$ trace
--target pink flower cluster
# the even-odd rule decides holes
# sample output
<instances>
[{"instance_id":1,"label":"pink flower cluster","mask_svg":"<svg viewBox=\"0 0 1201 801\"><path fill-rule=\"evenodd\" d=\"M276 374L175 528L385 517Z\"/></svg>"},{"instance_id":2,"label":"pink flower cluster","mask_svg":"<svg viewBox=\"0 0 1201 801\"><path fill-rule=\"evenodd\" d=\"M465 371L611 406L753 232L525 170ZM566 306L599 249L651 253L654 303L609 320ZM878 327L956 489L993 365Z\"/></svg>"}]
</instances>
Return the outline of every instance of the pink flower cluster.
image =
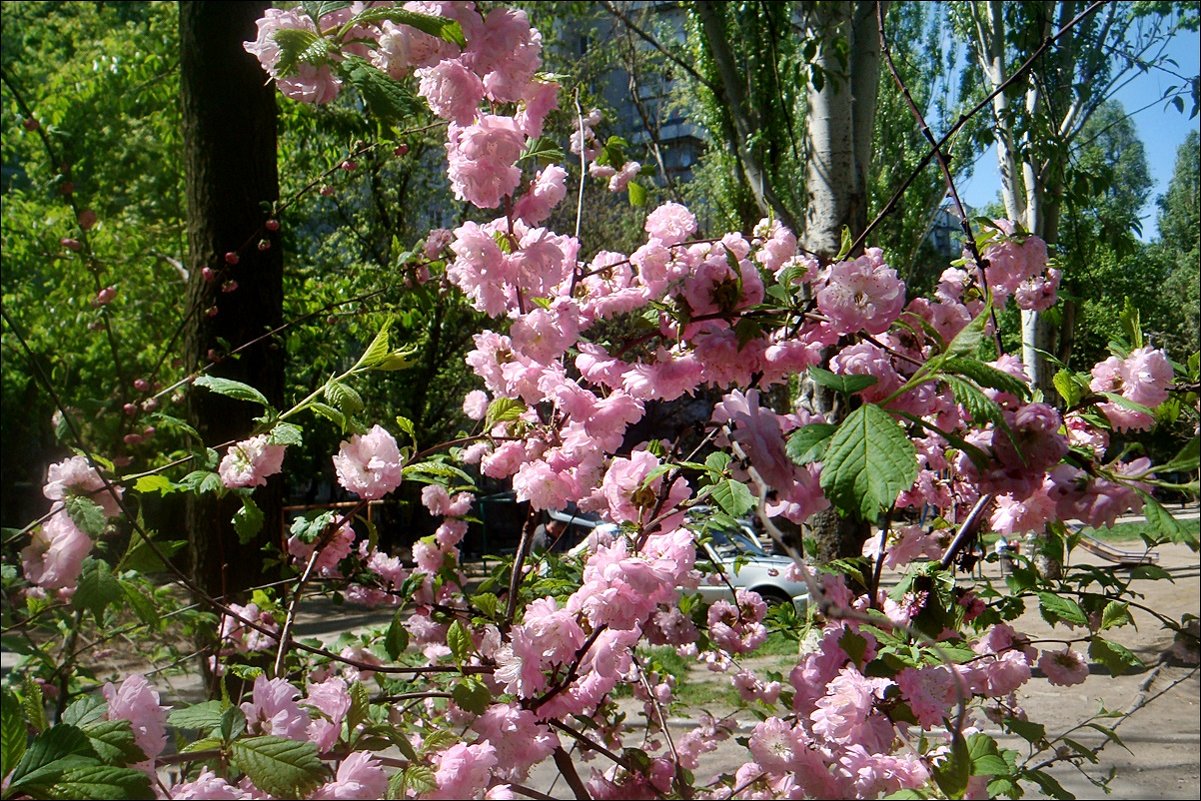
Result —
<instances>
[{"instance_id":1,"label":"pink flower cluster","mask_svg":"<svg viewBox=\"0 0 1201 801\"><path fill-rule=\"evenodd\" d=\"M339 453L332 457L339 483L347 490L355 493L365 500L379 499L396 489L402 482L403 466L398 446L393 436L378 424L364 435L355 434L350 439L341 443Z\"/></svg>"},{"instance_id":2,"label":"pink flower cluster","mask_svg":"<svg viewBox=\"0 0 1201 801\"><path fill-rule=\"evenodd\" d=\"M1154 416L1137 406L1154 409L1167 399L1169 386L1173 377L1173 371L1165 353L1161 350L1144 347L1133 351L1124 359L1112 356L1093 367L1090 388L1096 393L1113 393L1138 406L1124 405L1117 401L1106 401L1100 404L1101 409L1117 431L1148 430L1154 422Z\"/></svg>"},{"instance_id":3,"label":"pink flower cluster","mask_svg":"<svg viewBox=\"0 0 1201 801\"><path fill-rule=\"evenodd\" d=\"M218 472L226 488L248 488L266 485L268 477L281 472L285 449L283 445L270 444L268 435L259 435L231 445L218 467Z\"/></svg>"}]
</instances>

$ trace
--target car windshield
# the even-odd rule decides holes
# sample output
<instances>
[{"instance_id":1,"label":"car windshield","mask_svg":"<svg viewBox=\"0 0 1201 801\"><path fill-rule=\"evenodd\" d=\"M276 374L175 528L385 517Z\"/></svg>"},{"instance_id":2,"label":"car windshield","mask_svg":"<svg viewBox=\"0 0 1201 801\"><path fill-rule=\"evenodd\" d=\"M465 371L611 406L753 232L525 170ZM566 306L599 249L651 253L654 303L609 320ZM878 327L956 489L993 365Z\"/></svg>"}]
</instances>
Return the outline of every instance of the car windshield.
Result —
<instances>
[{"instance_id":1,"label":"car windshield","mask_svg":"<svg viewBox=\"0 0 1201 801\"><path fill-rule=\"evenodd\" d=\"M732 530L710 529L706 532L711 538L711 547L721 556L726 557L742 555L749 557L759 557L766 556L766 551L744 530Z\"/></svg>"}]
</instances>

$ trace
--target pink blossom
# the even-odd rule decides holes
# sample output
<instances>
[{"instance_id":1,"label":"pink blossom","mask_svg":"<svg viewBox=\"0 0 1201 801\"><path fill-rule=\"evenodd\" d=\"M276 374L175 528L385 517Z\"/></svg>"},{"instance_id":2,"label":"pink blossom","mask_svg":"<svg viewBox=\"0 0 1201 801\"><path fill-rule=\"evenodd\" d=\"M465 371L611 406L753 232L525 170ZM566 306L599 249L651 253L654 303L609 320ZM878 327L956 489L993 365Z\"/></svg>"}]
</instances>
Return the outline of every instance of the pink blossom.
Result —
<instances>
[{"instance_id":1,"label":"pink blossom","mask_svg":"<svg viewBox=\"0 0 1201 801\"><path fill-rule=\"evenodd\" d=\"M839 262L831 267L827 285L817 293L818 308L830 319L832 325L841 333L854 333L862 330L874 335L884 332L899 315L905 303L905 286L894 271L883 262L883 253L877 248L871 248L862 256L852 261Z\"/></svg>"},{"instance_id":2,"label":"pink blossom","mask_svg":"<svg viewBox=\"0 0 1201 801\"><path fill-rule=\"evenodd\" d=\"M475 119L479 105L485 94L483 82L477 74L465 67L462 61L457 59L444 59L435 66L418 70L417 74L420 80L418 93L427 100L432 111L438 116L463 126L470 125Z\"/></svg>"},{"instance_id":3,"label":"pink blossom","mask_svg":"<svg viewBox=\"0 0 1201 801\"><path fill-rule=\"evenodd\" d=\"M273 648L277 640L268 634L264 634L246 625L239 619L230 615L222 615L218 639L240 652L251 652ZM228 604L230 611L241 618L255 623L273 632L278 631L278 627L269 611L261 611L254 602L243 606L233 603Z\"/></svg>"},{"instance_id":4,"label":"pink blossom","mask_svg":"<svg viewBox=\"0 0 1201 801\"><path fill-rule=\"evenodd\" d=\"M548 757L559 743L558 736L537 720L534 713L509 704L494 704L470 726L480 735L481 741L490 743L496 751L497 762L496 777L508 781L523 781L527 775L530 767Z\"/></svg>"},{"instance_id":5,"label":"pink blossom","mask_svg":"<svg viewBox=\"0 0 1201 801\"><path fill-rule=\"evenodd\" d=\"M1066 646L1062 651L1044 651L1037 662L1038 666L1047 678L1050 684L1058 686L1071 686L1084 682L1089 673L1089 667L1087 661L1077 652Z\"/></svg>"},{"instance_id":6,"label":"pink blossom","mask_svg":"<svg viewBox=\"0 0 1201 801\"><path fill-rule=\"evenodd\" d=\"M1044 276L1036 276L1023 281L1019 286L1014 295L1015 302L1019 309L1038 311L1044 311L1050 308L1055 304L1062 274L1059 269L1049 268Z\"/></svg>"},{"instance_id":7,"label":"pink blossom","mask_svg":"<svg viewBox=\"0 0 1201 801\"><path fill-rule=\"evenodd\" d=\"M638 175L642 166L639 162L630 160L626 162L614 175L610 177L608 188L609 192L618 192L625 191L630 181Z\"/></svg>"},{"instance_id":8,"label":"pink blossom","mask_svg":"<svg viewBox=\"0 0 1201 801\"><path fill-rule=\"evenodd\" d=\"M170 708L159 705L159 695L142 675L132 674L125 678L118 688L110 682L104 685L103 694L108 703L106 718L110 720L128 720L133 730L135 744L151 760L161 754L167 742L166 726L167 714Z\"/></svg>"},{"instance_id":9,"label":"pink blossom","mask_svg":"<svg viewBox=\"0 0 1201 801\"><path fill-rule=\"evenodd\" d=\"M268 477L281 472L285 449L283 445L270 444L268 435L255 436L230 446L217 470L226 488L235 488L265 486Z\"/></svg>"},{"instance_id":10,"label":"pink blossom","mask_svg":"<svg viewBox=\"0 0 1201 801\"><path fill-rule=\"evenodd\" d=\"M367 752L357 751L346 756L339 766L334 780L325 784L312 794L309 798L322 800L345 799L378 799L384 797L388 784L388 779L381 762Z\"/></svg>"},{"instance_id":11,"label":"pink blossom","mask_svg":"<svg viewBox=\"0 0 1201 801\"><path fill-rule=\"evenodd\" d=\"M802 735L786 722L777 717L771 717L756 726L751 736L748 747L756 762L765 770L782 773L791 770L799 753L807 748Z\"/></svg>"},{"instance_id":12,"label":"pink blossom","mask_svg":"<svg viewBox=\"0 0 1201 801\"><path fill-rule=\"evenodd\" d=\"M463 409L466 416L471 420L481 421L485 418L490 402L487 394L481 390L473 390L465 396L463 403Z\"/></svg>"},{"instance_id":13,"label":"pink blossom","mask_svg":"<svg viewBox=\"0 0 1201 801\"><path fill-rule=\"evenodd\" d=\"M831 360L829 369L840 375L860 375L874 377L877 382L858 392L865 401L877 403L883 400L902 385L904 379L898 374L889 355L884 350L869 342L860 342L840 350Z\"/></svg>"},{"instance_id":14,"label":"pink blossom","mask_svg":"<svg viewBox=\"0 0 1201 801\"><path fill-rule=\"evenodd\" d=\"M526 136L535 139L542 135L544 121L548 113L557 107L560 86L557 82L534 79L525 87L521 101L521 106L515 118L518 126Z\"/></svg>"},{"instance_id":15,"label":"pink blossom","mask_svg":"<svg viewBox=\"0 0 1201 801\"><path fill-rule=\"evenodd\" d=\"M730 391L714 409L714 422L729 424L732 428L731 438L742 447L752 465L771 489L785 490L794 483L794 465L785 453L785 445L779 420L775 414L759 406L759 390L751 389L744 394L738 390Z\"/></svg>"},{"instance_id":16,"label":"pink blossom","mask_svg":"<svg viewBox=\"0 0 1201 801\"><path fill-rule=\"evenodd\" d=\"M498 761L496 748L488 741L468 745L456 743L438 756L438 767L435 774L436 789L423 796L428 799L469 799L477 797L485 788Z\"/></svg>"},{"instance_id":17,"label":"pink blossom","mask_svg":"<svg viewBox=\"0 0 1201 801\"><path fill-rule=\"evenodd\" d=\"M319 711L319 715L307 723L307 738L315 744L319 752L326 752L333 748L341 736L342 725L351 703L346 681L340 677L331 677L322 682L310 684L305 703Z\"/></svg>"},{"instance_id":18,"label":"pink blossom","mask_svg":"<svg viewBox=\"0 0 1201 801\"><path fill-rule=\"evenodd\" d=\"M332 458L339 482L344 488L359 495L363 499L372 500L379 499L396 489L401 484L403 466L397 443L390 433L376 424L366 435L353 435L350 440L341 442L339 453Z\"/></svg>"},{"instance_id":19,"label":"pink blossom","mask_svg":"<svg viewBox=\"0 0 1201 801\"><path fill-rule=\"evenodd\" d=\"M892 682L882 679L868 679L852 666L847 666L826 684L826 694L816 702L816 709L811 715L814 734L842 743L851 743L862 740L865 734L864 728L873 712L875 701L883 698L884 689Z\"/></svg>"},{"instance_id":20,"label":"pink blossom","mask_svg":"<svg viewBox=\"0 0 1201 801\"><path fill-rule=\"evenodd\" d=\"M195 780L190 782L173 785L168 792L168 797L177 801L191 801L201 799L227 801L238 801L249 797L242 788L228 783L225 779L218 776L208 768L203 768Z\"/></svg>"},{"instance_id":21,"label":"pink blossom","mask_svg":"<svg viewBox=\"0 0 1201 801\"><path fill-rule=\"evenodd\" d=\"M688 209L681 205L673 202L668 202L660 206L649 214L645 223L645 229L652 239L656 240L666 247L683 242L697 230L697 221L695 217Z\"/></svg>"},{"instance_id":22,"label":"pink blossom","mask_svg":"<svg viewBox=\"0 0 1201 801\"><path fill-rule=\"evenodd\" d=\"M246 715L248 732L258 734L273 735L295 740L306 740L310 717L295 703L300 691L285 680L279 678L269 680L261 674L255 680L252 692L252 701L241 703L241 708Z\"/></svg>"},{"instance_id":23,"label":"pink blossom","mask_svg":"<svg viewBox=\"0 0 1201 801\"><path fill-rule=\"evenodd\" d=\"M33 533L30 544L21 550L22 568L27 581L48 589L56 589L74 586L80 574L83 562L92 549L92 541L87 534L79 529L63 509L54 514Z\"/></svg>"},{"instance_id":24,"label":"pink blossom","mask_svg":"<svg viewBox=\"0 0 1201 801\"><path fill-rule=\"evenodd\" d=\"M47 482L43 489L44 496L50 500L60 502L73 495L88 497L100 505L107 517L115 517L121 513L118 501L122 494L121 488L111 484L107 486L104 480L83 456L75 456L66 460L50 465L48 469Z\"/></svg>"},{"instance_id":25,"label":"pink blossom","mask_svg":"<svg viewBox=\"0 0 1201 801\"><path fill-rule=\"evenodd\" d=\"M515 204L514 215L532 226L539 224L548 216L553 208L561 202L566 195L566 171L558 165L550 165L539 171L526 193Z\"/></svg>"},{"instance_id":26,"label":"pink blossom","mask_svg":"<svg viewBox=\"0 0 1201 801\"><path fill-rule=\"evenodd\" d=\"M511 118L485 114L480 116L475 123L465 127L452 123L448 132L447 150L449 166L448 173L456 199L467 201L481 208L495 208L500 204L501 198L511 194L520 182L521 170L513 165L520 156L525 139Z\"/></svg>"},{"instance_id":27,"label":"pink blossom","mask_svg":"<svg viewBox=\"0 0 1201 801\"><path fill-rule=\"evenodd\" d=\"M438 484L430 484L422 488L421 497L421 501L431 515L442 516L446 514L446 510L450 500L449 494L445 488Z\"/></svg>"},{"instance_id":28,"label":"pink blossom","mask_svg":"<svg viewBox=\"0 0 1201 801\"><path fill-rule=\"evenodd\" d=\"M530 501L532 508L539 510L554 510L563 508L566 504L578 492L568 476L553 469L544 461L536 460L522 464L513 477L513 487L518 502Z\"/></svg>"},{"instance_id":29,"label":"pink blossom","mask_svg":"<svg viewBox=\"0 0 1201 801\"><path fill-rule=\"evenodd\" d=\"M284 10L268 8L257 22L258 34L255 42L244 42L244 49L257 57L266 72L276 80L281 92L291 98L302 102L322 104L333 100L339 92L341 83L327 64L318 66L301 62L296 65L294 75L281 75L276 68L283 52L275 40L276 32L283 29L303 30L316 33L312 20L295 10Z\"/></svg>"},{"instance_id":30,"label":"pink blossom","mask_svg":"<svg viewBox=\"0 0 1201 801\"><path fill-rule=\"evenodd\" d=\"M940 726L949 713L950 707L962 698L967 699L967 687L962 685L959 677L944 665L932 665L919 668L907 667L897 674L895 681L919 724L927 729Z\"/></svg>"}]
</instances>

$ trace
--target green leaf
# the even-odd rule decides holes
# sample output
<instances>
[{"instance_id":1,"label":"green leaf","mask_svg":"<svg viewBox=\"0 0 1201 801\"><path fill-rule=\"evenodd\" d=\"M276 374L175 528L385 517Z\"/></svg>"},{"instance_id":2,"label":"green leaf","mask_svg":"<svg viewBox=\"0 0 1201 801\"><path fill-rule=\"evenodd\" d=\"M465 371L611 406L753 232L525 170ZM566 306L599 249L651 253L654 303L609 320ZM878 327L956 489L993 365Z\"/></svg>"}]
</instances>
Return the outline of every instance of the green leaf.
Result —
<instances>
[{"instance_id":1,"label":"green leaf","mask_svg":"<svg viewBox=\"0 0 1201 801\"><path fill-rule=\"evenodd\" d=\"M314 744L306 741L302 742L269 735L236 739L231 745L232 758L237 767L248 775L255 786L273 796L284 798L303 798L324 779L325 770Z\"/></svg>"},{"instance_id":2,"label":"green leaf","mask_svg":"<svg viewBox=\"0 0 1201 801\"><path fill-rule=\"evenodd\" d=\"M372 116L387 122L398 122L417 116L423 107L417 97L411 93L406 86L375 67L365 60L357 57L347 56L339 66L339 70L351 84L356 87L366 103Z\"/></svg>"},{"instance_id":3,"label":"green leaf","mask_svg":"<svg viewBox=\"0 0 1201 801\"><path fill-rule=\"evenodd\" d=\"M176 728L189 729L210 732L216 730L220 727L224 710L222 702L218 700L210 700L170 712L168 716L168 722Z\"/></svg>"},{"instance_id":4,"label":"green leaf","mask_svg":"<svg viewBox=\"0 0 1201 801\"><path fill-rule=\"evenodd\" d=\"M26 675L23 680L19 697L26 721L33 727L34 731L40 734L48 728L45 710L45 702L42 687L30 675Z\"/></svg>"},{"instance_id":5,"label":"green leaf","mask_svg":"<svg viewBox=\"0 0 1201 801\"><path fill-rule=\"evenodd\" d=\"M166 476L160 475L152 475L139 477L134 484L134 490L139 493L146 494L155 493L164 495L168 494L175 489L174 484Z\"/></svg>"},{"instance_id":6,"label":"green leaf","mask_svg":"<svg viewBox=\"0 0 1201 801\"><path fill-rule=\"evenodd\" d=\"M309 404L307 407L317 414L330 420L336 424L342 430L346 430L346 417L341 412L326 404L314 401Z\"/></svg>"},{"instance_id":7,"label":"green leaf","mask_svg":"<svg viewBox=\"0 0 1201 801\"><path fill-rule=\"evenodd\" d=\"M238 381L206 375L195 378L194 385L203 387L214 393L238 400L256 403L266 408L270 408L270 403L260 391L249 385Z\"/></svg>"},{"instance_id":8,"label":"green leaf","mask_svg":"<svg viewBox=\"0 0 1201 801\"><path fill-rule=\"evenodd\" d=\"M950 755L934 768L936 782L948 798L960 798L967 786L971 773L971 762L966 742L961 733L956 731L953 736Z\"/></svg>"},{"instance_id":9,"label":"green leaf","mask_svg":"<svg viewBox=\"0 0 1201 801\"><path fill-rule=\"evenodd\" d=\"M484 428L489 430L499 423L516 420L525 412L526 407L520 400L504 397L498 397L491 402L485 417Z\"/></svg>"},{"instance_id":10,"label":"green leaf","mask_svg":"<svg viewBox=\"0 0 1201 801\"><path fill-rule=\"evenodd\" d=\"M84 732L78 727L67 724L59 724L43 732L33 739L14 769L10 780L9 791L24 787L31 787L52 783L68 769L96 762L97 756Z\"/></svg>"},{"instance_id":11,"label":"green leaf","mask_svg":"<svg viewBox=\"0 0 1201 801\"><path fill-rule=\"evenodd\" d=\"M721 509L730 516L736 518L746 515L755 507L756 501L754 496L746 485L734 479L724 479L712 486L711 496Z\"/></svg>"},{"instance_id":12,"label":"green leaf","mask_svg":"<svg viewBox=\"0 0 1201 801\"><path fill-rule=\"evenodd\" d=\"M482 715L492 701L492 693L483 682L474 677L468 677L455 684L452 693L452 699L460 708L478 715Z\"/></svg>"},{"instance_id":13,"label":"green leaf","mask_svg":"<svg viewBox=\"0 0 1201 801\"><path fill-rule=\"evenodd\" d=\"M1048 592L1039 592L1040 611L1045 619L1053 625L1061 620L1065 621L1074 625L1083 626L1087 625L1087 617L1079 605L1073 600Z\"/></svg>"},{"instance_id":14,"label":"green leaf","mask_svg":"<svg viewBox=\"0 0 1201 801\"><path fill-rule=\"evenodd\" d=\"M1023 399L1029 397L1031 391L1025 381L997 368L975 359L953 357L945 360L942 364L942 370L947 373L961 375L971 379L981 386L996 389Z\"/></svg>"},{"instance_id":15,"label":"green leaf","mask_svg":"<svg viewBox=\"0 0 1201 801\"><path fill-rule=\"evenodd\" d=\"M555 140L549 137L541 137L529 143L519 159L519 162L524 161L542 162L552 164L561 162L564 157L562 149L556 144Z\"/></svg>"},{"instance_id":16,"label":"green leaf","mask_svg":"<svg viewBox=\"0 0 1201 801\"><path fill-rule=\"evenodd\" d=\"M809 368L808 375L817 384L847 395L855 393L875 384L879 380L875 377L867 375L840 375L819 367L814 366Z\"/></svg>"},{"instance_id":17,"label":"green leaf","mask_svg":"<svg viewBox=\"0 0 1201 801\"><path fill-rule=\"evenodd\" d=\"M459 22L446 18L414 12L398 6L388 6L386 7L369 7L346 23L345 28L349 28L355 25L377 23L385 20L415 28L420 31L461 47L466 46L467 42Z\"/></svg>"},{"instance_id":18,"label":"green leaf","mask_svg":"<svg viewBox=\"0 0 1201 801\"><path fill-rule=\"evenodd\" d=\"M811 423L797 430L790 435L786 444L786 452L789 458L798 465L802 465L821 460L828 442L837 428L836 425L824 423Z\"/></svg>"},{"instance_id":19,"label":"green leaf","mask_svg":"<svg viewBox=\"0 0 1201 801\"><path fill-rule=\"evenodd\" d=\"M641 207L645 205L647 200L647 189L637 181L631 180L627 185L628 202L634 207Z\"/></svg>"},{"instance_id":20,"label":"green leaf","mask_svg":"<svg viewBox=\"0 0 1201 801\"><path fill-rule=\"evenodd\" d=\"M1055 799L1064 799L1069 800L1077 798L1060 785L1058 781L1043 770L1029 772L1027 776L1038 784L1044 793Z\"/></svg>"},{"instance_id":21,"label":"green leaf","mask_svg":"<svg viewBox=\"0 0 1201 801\"><path fill-rule=\"evenodd\" d=\"M242 495L242 506L235 514L233 518L233 525L240 543L244 545L250 543L263 527L264 519L264 513L249 495Z\"/></svg>"},{"instance_id":22,"label":"green leaf","mask_svg":"<svg viewBox=\"0 0 1201 801\"><path fill-rule=\"evenodd\" d=\"M90 558L84 562L72 602L73 608L84 611L91 611L99 622L106 607L122 600L124 593L118 581L105 562L94 558Z\"/></svg>"},{"instance_id":23,"label":"green leaf","mask_svg":"<svg viewBox=\"0 0 1201 801\"><path fill-rule=\"evenodd\" d=\"M358 392L351 387L341 382L333 381L326 384L323 393L327 400L348 417L358 414L364 407L364 403Z\"/></svg>"},{"instance_id":24,"label":"green leaf","mask_svg":"<svg viewBox=\"0 0 1201 801\"><path fill-rule=\"evenodd\" d=\"M1045 741L1046 737L1045 725L1015 718L1005 718L1003 722L1004 727L1009 731L1030 743L1037 745Z\"/></svg>"},{"instance_id":25,"label":"green leaf","mask_svg":"<svg viewBox=\"0 0 1201 801\"><path fill-rule=\"evenodd\" d=\"M100 537L107 527L107 518L101 506L90 498L84 496L72 495L65 499L64 506L72 522L83 532L94 539Z\"/></svg>"},{"instance_id":26,"label":"green leaf","mask_svg":"<svg viewBox=\"0 0 1201 801\"><path fill-rule=\"evenodd\" d=\"M1134 653L1124 646L1109 640L1094 635L1090 640L1089 651L1089 657L1105 666L1114 677L1145 666L1142 662Z\"/></svg>"},{"instance_id":27,"label":"green leaf","mask_svg":"<svg viewBox=\"0 0 1201 801\"><path fill-rule=\"evenodd\" d=\"M866 520L874 520L882 509L891 507L899 493L911 486L918 472L916 450L898 423L886 412L873 404L865 404L851 413L839 426L827 447L821 475L821 486L833 505L846 514L856 515Z\"/></svg>"},{"instance_id":28,"label":"green leaf","mask_svg":"<svg viewBox=\"0 0 1201 801\"><path fill-rule=\"evenodd\" d=\"M437 786L433 769L425 764L412 764L393 775L389 782L388 791L388 799L403 799L415 794L419 795L430 792Z\"/></svg>"},{"instance_id":29,"label":"green leaf","mask_svg":"<svg viewBox=\"0 0 1201 801\"><path fill-rule=\"evenodd\" d=\"M447 634L447 643L457 664L461 665L469 659L472 648L472 641L469 633L457 619L450 624Z\"/></svg>"},{"instance_id":30,"label":"green leaf","mask_svg":"<svg viewBox=\"0 0 1201 801\"><path fill-rule=\"evenodd\" d=\"M166 566L152 547L146 540L142 532L135 530L131 535L129 546L126 552L122 557L119 564L121 570L133 570L145 573L153 573L165 570ZM172 540L168 541L156 541L158 548L165 556L170 557L182 549L187 542L183 540Z\"/></svg>"},{"instance_id":31,"label":"green leaf","mask_svg":"<svg viewBox=\"0 0 1201 801\"><path fill-rule=\"evenodd\" d=\"M1118 318L1129 343L1135 350L1144 346L1139 310L1128 296L1124 300L1124 307Z\"/></svg>"},{"instance_id":32,"label":"green leaf","mask_svg":"<svg viewBox=\"0 0 1201 801\"><path fill-rule=\"evenodd\" d=\"M369 719L370 696L366 686L360 681L353 681L348 690L351 701L346 718L347 731L353 733L359 724Z\"/></svg>"},{"instance_id":33,"label":"green leaf","mask_svg":"<svg viewBox=\"0 0 1201 801\"><path fill-rule=\"evenodd\" d=\"M1191 472L1196 470L1201 462L1201 437L1193 437L1171 460L1155 468L1155 473L1180 472Z\"/></svg>"},{"instance_id":34,"label":"green leaf","mask_svg":"<svg viewBox=\"0 0 1201 801\"><path fill-rule=\"evenodd\" d=\"M51 798L76 799L151 799L155 797L150 784L150 778L146 773L132 768L103 765L83 765L66 770L48 789L47 796Z\"/></svg>"},{"instance_id":35,"label":"green leaf","mask_svg":"<svg viewBox=\"0 0 1201 801\"><path fill-rule=\"evenodd\" d=\"M944 374L943 378L949 386L956 401L966 409L972 421L981 424L991 422L1004 425L1004 418L1000 406L984 394L979 388L957 376Z\"/></svg>"},{"instance_id":36,"label":"green leaf","mask_svg":"<svg viewBox=\"0 0 1201 801\"><path fill-rule=\"evenodd\" d=\"M1144 514L1148 525L1152 533L1167 537L1170 541L1185 544L1194 552L1198 550L1199 533L1197 527L1189 527L1174 518L1171 514L1161 503L1148 493L1138 490L1144 502Z\"/></svg>"},{"instance_id":37,"label":"green leaf","mask_svg":"<svg viewBox=\"0 0 1201 801\"><path fill-rule=\"evenodd\" d=\"M303 435L301 427L297 425L285 422L277 422L268 434L268 442L274 445L295 446L299 446L303 444Z\"/></svg>"},{"instance_id":38,"label":"green leaf","mask_svg":"<svg viewBox=\"0 0 1201 801\"><path fill-rule=\"evenodd\" d=\"M439 478L451 478L459 480L467 484L473 484L472 477L460 468L450 463L437 461L428 461L407 465L403 468L402 475L406 479L424 475Z\"/></svg>"},{"instance_id":39,"label":"green leaf","mask_svg":"<svg viewBox=\"0 0 1201 801\"><path fill-rule=\"evenodd\" d=\"M1076 406L1088 393L1089 389L1088 384L1080 379L1074 372L1067 370L1059 370L1053 378L1053 384L1063 399L1066 406L1070 408Z\"/></svg>"},{"instance_id":40,"label":"green leaf","mask_svg":"<svg viewBox=\"0 0 1201 801\"><path fill-rule=\"evenodd\" d=\"M836 262L843 261L850 254L851 248L854 243L854 238L849 227L844 225L841 230L840 239L840 248L838 253L833 260ZM818 91L821 91L819 87Z\"/></svg>"},{"instance_id":41,"label":"green leaf","mask_svg":"<svg viewBox=\"0 0 1201 801\"><path fill-rule=\"evenodd\" d=\"M389 330L392 324L392 318L388 317L359 360L356 366L371 368L386 358L390 352L389 337Z\"/></svg>"},{"instance_id":42,"label":"green leaf","mask_svg":"<svg viewBox=\"0 0 1201 801\"><path fill-rule=\"evenodd\" d=\"M414 423L408 418L403 416L397 415L395 421L399 429L405 433L414 442L416 442L416 432Z\"/></svg>"},{"instance_id":43,"label":"green leaf","mask_svg":"<svg viewBox=\"0 0 1201 801\"><path fill-rule=\"evenodd\" d=\"M275 67L280 75L285 75L311 51L315 46L319 46L321 39L315 32L304 29L277 29L273 35L274 40L280 49L280 56Z\"/></svg>"},{"instance_id":44,"label":"green leaf","mask_svg":"<svg viewBox=\"0 0 1201 801\"><path fill-rule=\"evenodd\" d=\"M107 704L102 697L93 695L84 695L67 707L62 716L60 722L84 728L106 720Z\"/></svg>"},{"instance_id":45,"label":"green leaf","mask_svg":"<svg viewBox=\"0 0 1201 801\"><path fill-rule=\"evenodd\" d=\"M1133 619L1130 614L1128 604L1115 600L1108 603L1105 607L1102 613L1100 628L1103 630L1108 628L1117 627L1133 623Z\"/></svg>"},{"instance_id":46,"label":"green leaf","mask_svg":"<svg viewBox=\"0 0 1201 801\"><path fill-rule=\"evenodd\" d=\"M986 325L990 318L990 314L987 307L959 332L948 345L944 355L948 357L974 357L983 338Z\"/></svg>"},{"instance_id":47,"label":"green leaf","mask_svg":"<svg viewBox=\"0 0 1201 801\"><path fill-rule=\"evenodd\" d=\"M408 631L404 626L401 611L397 611L393 618L384 638L385 651L391 660L396 661L403 652L407 649L409 641Z\"/></svg>"},{"instance_id":48,"label":"green leaf","mask_svg":"<svg viewBox=\"0 0 1201 801\"><path fill-rule=\"evenodd\" d=\"M7 775L19 761L25 752L28 738L27 729L19 700L6 687L0 699L0 775Z\"/></svg>"},{"instance_id":49,"label":"green leaf","mask_svg":"<svg viewBox=\"0 0 1201 801\"><path fill-rule=\"evenodd\" d=\"M83 729L96 753L104 763L121 766L132 765L146 760L147 756L136 743L130 721L121 719L99 721L88 726Z\"/></svg>"}]
</instances>

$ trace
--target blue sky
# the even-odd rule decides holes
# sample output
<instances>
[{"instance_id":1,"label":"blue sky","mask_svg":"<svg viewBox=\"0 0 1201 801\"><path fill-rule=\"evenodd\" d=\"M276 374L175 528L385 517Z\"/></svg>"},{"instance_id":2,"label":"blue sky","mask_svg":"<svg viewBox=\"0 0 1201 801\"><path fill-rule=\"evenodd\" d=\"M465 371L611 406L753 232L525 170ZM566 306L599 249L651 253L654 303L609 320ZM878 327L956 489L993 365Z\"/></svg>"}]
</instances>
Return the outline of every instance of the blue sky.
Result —
<instances>
[{"instance_id":1,"label":"blue sky","mask_svg":"<svg viewBox=\"0 0 1201 801\"><path fill-rule=\"evenodd\" d=\"M1155 199L1165 192L1173 170L1178 146L1183 142L1189 130L1198 130L1199 118L1187 118L1192 104L1186 96L1185 113L1181 114L1172 106L1167 106L1159 99L1170 86L1183 83L1180 78L1159 70L1152 70L1138 76L1116 94L1128 113L1150 105L1132 116L1138 135L1144 145L1154 186L1142 211L1142 239L1153 240L1157 233ZM975 207L983 206L999 198L1000 185L995 149L991 148L977 160L973 176L957 185L964 202ZM1196 32L1181 32L1168 44L1167 55L1176 61L1178 66L1165 65L1181 75L1194 76L1201 73L1201 39Z\"/></svg>"}]
</instances>

